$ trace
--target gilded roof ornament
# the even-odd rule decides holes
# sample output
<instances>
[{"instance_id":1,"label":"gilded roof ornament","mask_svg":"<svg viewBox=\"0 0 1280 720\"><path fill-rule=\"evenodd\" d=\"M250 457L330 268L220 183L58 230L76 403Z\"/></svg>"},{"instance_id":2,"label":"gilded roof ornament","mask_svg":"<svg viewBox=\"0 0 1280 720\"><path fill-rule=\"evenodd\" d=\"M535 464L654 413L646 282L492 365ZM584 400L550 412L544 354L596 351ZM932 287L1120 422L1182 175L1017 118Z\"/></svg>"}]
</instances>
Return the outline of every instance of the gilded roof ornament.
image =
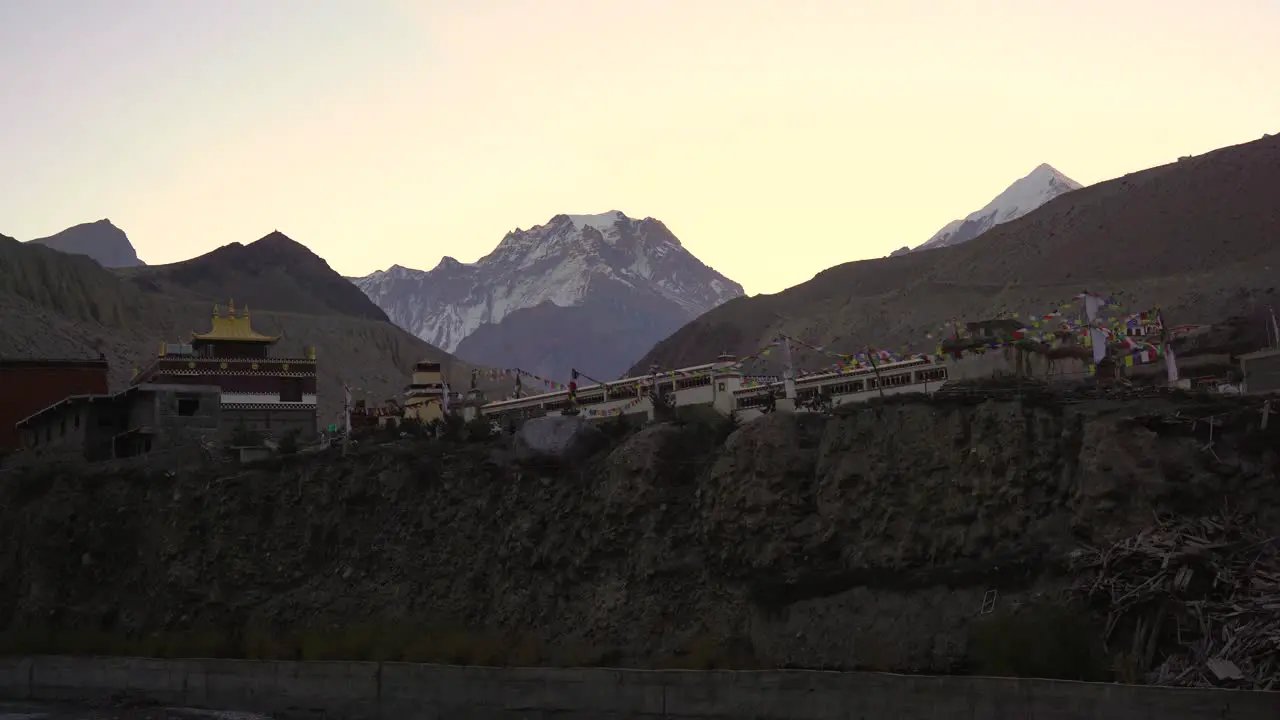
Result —
<instances>
[{"instance_id":1,"label":"gilded roof ornament","mask_svg":"<svg viewBox=\"0 0 1280 720\"><path fill-rule=\"evenodd\" d=\"M192 333L193 340L263 343L273 343L279 340L279 336L268 336L257 332L252 328L247 304L240 315L236 315L234 300L229 298L226 315L220 314L218 304L214 305L215 310L210 331L205 333Z\"/></svg>"}]
</instances>

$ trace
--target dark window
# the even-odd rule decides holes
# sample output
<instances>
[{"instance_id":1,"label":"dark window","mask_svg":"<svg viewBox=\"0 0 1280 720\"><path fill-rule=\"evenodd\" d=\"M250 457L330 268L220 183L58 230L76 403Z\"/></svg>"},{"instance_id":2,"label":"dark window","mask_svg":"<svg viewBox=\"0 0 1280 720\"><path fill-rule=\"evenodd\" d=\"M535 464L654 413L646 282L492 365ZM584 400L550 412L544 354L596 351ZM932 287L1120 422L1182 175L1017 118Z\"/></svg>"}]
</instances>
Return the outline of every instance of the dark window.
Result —
<instances>
[{"instance_id":1,"label":"dark window","mask_svg":"<svg viewBox=\"0 0 1280 720\"><path fill-rule=\"evenodd\" d=\"M303 398L302 378L281 378L280 393L279 398L281 402L301 402Z\"/></svg>"},{"instance_id":2,"label":"dark window","mask_svg":"<svg viewBox=\"0 0 1280 720\"><path fill-rule=\"evenodd\" d=\"M76 412L73 416L74 427L78 429L80 427L81 421L80 413Z\"/></svg>"},{"instance_id":3,"label":"dark window","mask_svg":"<svg viewBox=\"0 0 1280 720\"><path fill-rule=\"evenodd\" d=\"M179 394L176 399L177 415L186 417L195 416L198 412L200 403L200 399L198 395L190 394Z\"/></svg>"},{"instance_id":4,"label":"dark window","mask_svg":"<svg viewBox=\"0 0 1280 720\"><path fill-rule=\"evenodd\" d=\"M60 436L65 436L67 428L66 418L65 417L60 420Z\"/></svg>"}]
</instances>

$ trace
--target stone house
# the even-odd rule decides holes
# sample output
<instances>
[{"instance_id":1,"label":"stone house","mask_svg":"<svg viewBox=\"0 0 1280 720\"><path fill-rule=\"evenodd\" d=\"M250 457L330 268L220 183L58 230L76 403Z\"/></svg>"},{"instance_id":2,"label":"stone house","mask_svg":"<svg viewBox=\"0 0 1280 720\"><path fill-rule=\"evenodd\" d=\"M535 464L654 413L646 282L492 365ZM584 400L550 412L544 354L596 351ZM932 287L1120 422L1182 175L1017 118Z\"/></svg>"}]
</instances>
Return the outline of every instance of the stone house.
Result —
<instances>
[{"instance_id":1,"label":"stone house","mask_svg":"<svg viewBox=\"0 0 1280 720\"><path fill-rule=\"evenodd\" d=\"M1280 392L1280 349L1272 348L1267 348L1240 356L1240 364L1243 377L1243 391L1250 394L1263 394Z\"/></svg>"},{"instance_id":2,"label":"stone house","mask_svg":"<svg viewBox=\"0 0 1280 720\"><path fill-rule=\"evenodd\" d=\"M20 420L68 396L82 394L102 394L108 392L108 362L104 358L92 359L0 359L0 452L21 449L22 439L15 426Z\"/></svg>"},{"instance_id":3,"label":"stone house","mask_svg":"<svg viewBox=\"0 0 1280 720\"><path fill-rule=\"evenodd\" d=\"M216 386L139 384L113 394L91 394L70 396L23 419L16 424L25 451L41 456L79 457L89 461L97 461L135 456L178 445L194 443L216 435L220 418L220 389Z\"/></svg>"}]
</instances>

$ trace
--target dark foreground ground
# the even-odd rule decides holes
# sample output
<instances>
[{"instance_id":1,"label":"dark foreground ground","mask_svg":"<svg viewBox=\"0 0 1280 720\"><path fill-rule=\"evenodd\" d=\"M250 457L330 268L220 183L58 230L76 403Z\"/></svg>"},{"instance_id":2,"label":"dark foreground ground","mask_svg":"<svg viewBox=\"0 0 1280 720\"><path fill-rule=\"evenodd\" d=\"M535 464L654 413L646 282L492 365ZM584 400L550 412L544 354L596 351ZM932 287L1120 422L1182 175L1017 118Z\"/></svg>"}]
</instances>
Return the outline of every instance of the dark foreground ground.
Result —
<instances>
[{"instance_id":1,"label":"dark foreground ground","mask_svg":"<svg viewBox=\"0 0 1280 720\"><path fill-rule=\"evenodd\" d=\"M149 705L103 703L95 706L15 702L0 702L0 720L266 720L266 717L249 713L165 707Z\"/></svg>"}]
</instances>

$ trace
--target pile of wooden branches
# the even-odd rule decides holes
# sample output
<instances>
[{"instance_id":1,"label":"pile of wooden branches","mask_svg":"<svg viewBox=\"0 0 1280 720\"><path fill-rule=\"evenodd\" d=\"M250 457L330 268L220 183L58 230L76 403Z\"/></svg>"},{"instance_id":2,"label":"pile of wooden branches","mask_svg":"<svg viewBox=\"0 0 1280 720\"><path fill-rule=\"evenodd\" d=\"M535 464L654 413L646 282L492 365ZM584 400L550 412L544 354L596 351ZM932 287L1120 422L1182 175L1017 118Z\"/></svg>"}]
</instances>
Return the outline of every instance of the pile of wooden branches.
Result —
<instances>
[{"instance_id":1,"label":"pile of wooden branches","mask_svg":"<svg viewBox=\"0 0 1280 720\"><path fill-rule=\"evenodd\" d=\"M1105 548L1083 547L1072 554L1071 563L1079 578L1073 592L1108 616L1103 640L1112 658L1123 658L1124 667L1116 670L1129 681L1171 686L1224 686L1257 689L1280 689L1280 538L1229 512L1200 519L1167 518L1131 537Z\"/></svg>"}]
</instances>

